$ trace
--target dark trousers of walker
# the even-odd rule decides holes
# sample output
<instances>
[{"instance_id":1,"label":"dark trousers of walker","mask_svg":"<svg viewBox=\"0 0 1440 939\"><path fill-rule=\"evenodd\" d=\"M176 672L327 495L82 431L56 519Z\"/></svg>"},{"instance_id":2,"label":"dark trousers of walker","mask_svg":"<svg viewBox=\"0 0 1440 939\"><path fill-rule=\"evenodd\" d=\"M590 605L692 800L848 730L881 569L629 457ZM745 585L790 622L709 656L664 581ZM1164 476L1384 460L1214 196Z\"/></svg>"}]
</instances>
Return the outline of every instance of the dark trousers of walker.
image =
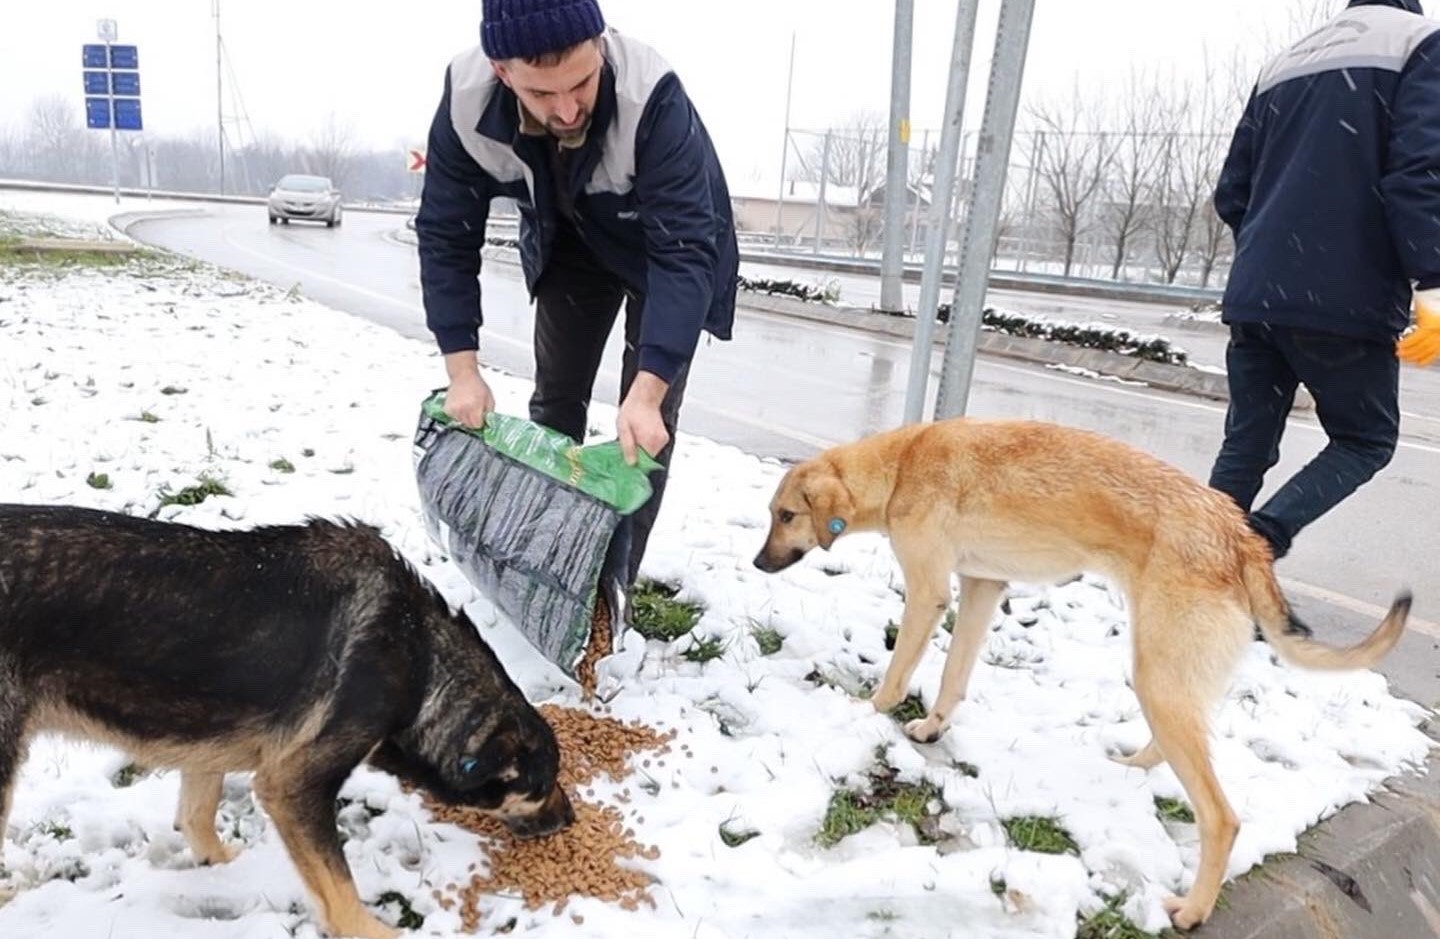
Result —
<instances>
[{"instance_id":1,"label":"dark trousers of walker","mask_svg":"<svg viewBox=\"0 0 1440 939\"><path fill-rule=\"evenodd\" d=\"M1223 444L1211 472L1210 487L1228 493L1247 514L1253 528L1272 543L1277 559L1287 553L1296 534L1345 499L1391 461L1399 434L1398 365L1393 345L1304 329L1253 323L1233 323L1226 356L1230 397ZM1251 510L1267 472L1279 461L1280 443L1297 388L1302 382L1314 398L1316 415L1329 440L1325 448L1272 495L1259 509Z\"/></svg>"}]
</instances>

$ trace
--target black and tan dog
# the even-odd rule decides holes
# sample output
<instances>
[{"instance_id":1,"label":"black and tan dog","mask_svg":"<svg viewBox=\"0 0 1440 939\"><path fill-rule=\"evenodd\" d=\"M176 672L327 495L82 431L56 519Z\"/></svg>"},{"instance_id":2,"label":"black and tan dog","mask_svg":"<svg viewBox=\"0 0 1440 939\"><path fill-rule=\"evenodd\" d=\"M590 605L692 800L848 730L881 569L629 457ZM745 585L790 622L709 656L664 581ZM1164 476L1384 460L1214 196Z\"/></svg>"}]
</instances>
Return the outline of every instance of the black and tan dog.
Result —
<instances>
[{"instance_id":1,"label":"black and tan dog","mask_svg":"<svg viewBox=\"0 0 1440 939\"><path fill-rule=\"evenodd\" d=\"M886 712L903 700L914 670L950 600L950 575L960 575L960 604L938 694L926 717L907 724L906 733L919 742L935 741L961 699L1006 581L1056 582L1086 571L1107 576L1129 600L1134 652L1134 688L1154 738L1143 750L1120 761L1146 769L1168 760L1195 808L1201 839L1200 866L1191 892L1166 904L1177 927L1200 925L1213 911L1239 823L1209 763L1208 719L1257 623L1280 657L1291 663L1318 669L1356 669L1374 666L1400 640L1410 607L1409 594L1400 595L1377 630L1352 649L1333 648L1300 636L1273 573L1270 551L1230 499L1141 451L1092 433L1036 422L953 420L907 427L834 448L789 470L772 498L770 533L754 564L767 572L790 566L815 546L828 549L839 534L867 530L887 533L906 581L905 606L892 660L872 702Z\"/></svg>"},{"instance_id":2,"label":"black and tan dog","mask_svg":"<svg viewBox=\"0 0 1440 939\"><path fill-rule=\"evenodd\" d=\"M200 864L227 862L235 850L218 839L214 822L225 772L254 770L254 788L334 935L390 938L398 933L372 916L360 901L338 839L334 806L338 790L362 760L424 788L441 801L477 807L500 817L517 836L541 835L560 829L574 817L557 779L559 752L552 730L524 697L464 614L452 614L440 596L370 527L313 521L306 525L217 532L77 508L0 505L0 836L28 737L49 730L116 745L145 766L181 769L178 823Z\"/></svg>"}]
</instances>

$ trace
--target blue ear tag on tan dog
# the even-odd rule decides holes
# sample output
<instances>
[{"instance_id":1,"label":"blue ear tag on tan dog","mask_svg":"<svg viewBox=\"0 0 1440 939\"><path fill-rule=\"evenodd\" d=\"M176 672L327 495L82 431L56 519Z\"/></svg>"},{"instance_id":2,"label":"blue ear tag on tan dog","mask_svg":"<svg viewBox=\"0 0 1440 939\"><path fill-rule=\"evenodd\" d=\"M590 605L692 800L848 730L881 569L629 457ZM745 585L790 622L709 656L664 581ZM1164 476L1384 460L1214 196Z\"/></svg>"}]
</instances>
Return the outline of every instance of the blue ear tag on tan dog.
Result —
<instances>
[{"instance_id":1,"label":"blue ear tag on tan dog","mask_svg":"<svg viewBox=\"0 0 1440 939\"><path fill-rule=\"evenodd\" d=\"M847 526L845 521L837 517L830 519L827 526L830 533L837 536L843 533Z\"/></svg>"}]
</instances>

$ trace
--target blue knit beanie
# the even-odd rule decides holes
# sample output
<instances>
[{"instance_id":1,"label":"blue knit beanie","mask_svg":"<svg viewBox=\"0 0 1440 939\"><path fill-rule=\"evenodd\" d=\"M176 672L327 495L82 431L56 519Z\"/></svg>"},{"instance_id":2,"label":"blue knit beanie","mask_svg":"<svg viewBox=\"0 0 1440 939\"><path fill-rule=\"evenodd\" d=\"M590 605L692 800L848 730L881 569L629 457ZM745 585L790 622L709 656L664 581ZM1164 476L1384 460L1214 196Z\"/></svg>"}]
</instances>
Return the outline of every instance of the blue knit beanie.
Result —
<instances>
[{"instance_id":1,"label":"blue knit beanie","mask_svg":"<svg viewBox=\"0 0 1440 939\"><path fill-rule=\"evenodd\" d=\"M547 53L558 52L601 34L606 28L597 0L483 0L481 31L483 51L492 60L537 57Z\"/></svg>"}]
</instances>

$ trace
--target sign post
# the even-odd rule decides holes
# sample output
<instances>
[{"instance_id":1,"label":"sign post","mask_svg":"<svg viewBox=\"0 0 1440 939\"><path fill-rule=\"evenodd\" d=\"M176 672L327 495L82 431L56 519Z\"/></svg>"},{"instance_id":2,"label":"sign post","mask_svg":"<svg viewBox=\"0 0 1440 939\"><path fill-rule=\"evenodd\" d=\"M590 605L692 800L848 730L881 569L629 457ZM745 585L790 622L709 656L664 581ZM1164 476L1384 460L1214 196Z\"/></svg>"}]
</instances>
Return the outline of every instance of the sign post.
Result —
<instances>
[{"instance_id":1,"label":"sign post","mask_svg":"<svg viewBox=\"0 0 1440 939\"><path fill-rule=\"evenodd\" d=\"M143 131L140 97L140 80L138 68L138 47L131 45L117 45L118 27L114 19L102 19L97 22L97 36L104 44L86 44L82 46L82 75L85 97L87 127L94 129L109 129L112 154L112 178L116 203L120 202L118 131Z\"/></svg>"}]
</instances>

